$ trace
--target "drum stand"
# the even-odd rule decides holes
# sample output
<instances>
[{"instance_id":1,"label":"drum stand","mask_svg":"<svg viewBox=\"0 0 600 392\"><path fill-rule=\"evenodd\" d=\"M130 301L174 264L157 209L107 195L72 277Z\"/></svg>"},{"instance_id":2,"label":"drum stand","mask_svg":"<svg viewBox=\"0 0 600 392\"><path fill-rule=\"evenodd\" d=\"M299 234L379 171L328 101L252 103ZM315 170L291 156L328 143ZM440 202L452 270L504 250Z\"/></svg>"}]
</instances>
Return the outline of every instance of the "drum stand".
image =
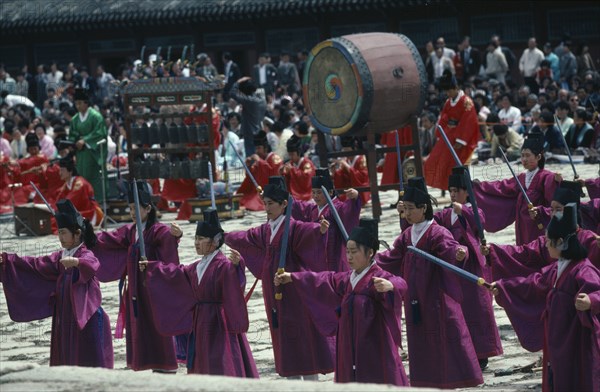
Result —
<instances>
[{"instance_id":1,"label":"drum stand","mask_svg":"<svg viewBox=\"0 0 600 392\"><path fill-rule=\"evenodd\" d=\"M17 237L19 236L19 232L17 230L17 222L19 222L32 236L36 237L38 236L21 218L16 215L15 209L14 188L21 187L23 184L17 183L7 185L11 191L11 205L13 210L12 215L12 219L13 217L15 221L14 228L14 234L10 228L10 223L2 232L0 236L1 237L3 236L4 232L8 231L9 233L13 234Z\"/></svg>"}]
</instances>

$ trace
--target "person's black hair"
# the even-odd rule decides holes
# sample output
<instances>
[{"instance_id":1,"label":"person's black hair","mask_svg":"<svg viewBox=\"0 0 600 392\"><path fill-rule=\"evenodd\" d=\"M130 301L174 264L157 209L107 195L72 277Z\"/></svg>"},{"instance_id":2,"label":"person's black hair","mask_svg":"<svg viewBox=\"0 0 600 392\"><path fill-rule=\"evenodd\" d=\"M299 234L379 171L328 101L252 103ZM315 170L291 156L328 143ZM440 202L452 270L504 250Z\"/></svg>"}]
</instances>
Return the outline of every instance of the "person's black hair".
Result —
<instances>
[{"instance_id":1,"label":"person's black hair","mask_svg":"<svg viewBox=\"0 0 600 392\"><path fill-rule=\"evenodd\" d=\"M584 109L577 109L575 112L575 113L579 119L586 121L587 121L589 117L588 116L588 112Z\"/></svg>"},{"instance_id":2,"label":"person's black hair","mask_svg":"<svg viewBox=\"0 0 600 392\"><path fill-rule=\"evenodd\" d=\"M10 94L9 93L7 90L2 90L0 93L0 97L4 99L4 98L8 97L6 96Z\"/></svg>"},{"instance_id":3,"label":"person's black hair","mask_svg":"<svg viewBox=\"0 0 600 392\"><path fill-rule=\"evenodd\" d=\"M3 127L4 125L4 131L8 133L8 134L12 134L14 130L15 123L14 122L12 119L6 119L4 122Z\"/></svg>"},{"instance_id":4,"label":"person's black hair","mask_svg":"<svg viewBox=\"0 0 600 392\"><path fill-rule=\"evenodd\" d=\"M556 109L570 110L570 108L567 102L561 100L556 103Z\"/></svg>"},{"instance_id":5,"label":"person's black hair","mask_svg":"<svg viewBox=\"0 0 600 392\"><path fill-rule=\"evenodd\" d=\"M97 243L97 237L94 231L93 227L91 223L88 219L84 218L83 220L85 228L82 232L82 238L85 245L88 249L92 249Z\"/></svg>"},{"instance_id":6,"label":"person's black hair","mask_svg":"<svg viewBox=\"0 0 600 392\"><path fill-rule=\"evenodd\" d=\"M239 91L245 95L249 96L255 93L255 92L257 88L256 84L251 79L243 81L239 85Z\"/></svg>"},{"instance_id":7,"label":"person's black hair","mask_svg":"<svg viewBox=\"0 0 600 392\"><path fill-rule=\"evenodd\" d=\"M42 124L44 123L39 123L35 125L34 130L34 131L38 129L38 128L42 128L42 129L45 135L46 133L46 127Z\"/></svg>"},{"instance_id":8,"label":"person's black hair","mask_svg":"<svg viewBox=\"0 0 600 392\"><path fill-rule=\"evenodd\" d=\"M230 52L224 52L222 56L223 59L228 61L232 59L232 56Z\"/></svg>"},{"instance_id":9,"label":"person's black hair","mask_svg":"<svg viewBox=\"0 0 600 392\"><path fill-rule=\"evenodd\" d=\"M545 166L545 155L543 151L539 154L541 156L540 160L538 162L538 168L541 170L543 170Z\"/></svg>"},{"instance_id":10,"label":"person's black hair","mask_svg":"<svg viewBox=\"0 0 600 392\"><path fill-rule=\"evenodd\" d=\"M157 214L157 210L153 203L148 204L151 208L148 214L146 222L146 228L148 228L158 222Z\"/></svg>"},{"instance_id":11,"label":"person's black hair","mask_svg":"<svg viewBox=\"0 0 600 392\"><path fill-rule=\"evenodd\" d=\"M582 245L579 241L577 235L572 235L567 241L567 249L561 251L560 254L564 259L577 261L585 259L588 255L588 251Z\"/></svg>"},{"instance_id":12,"label":"person's black hair","mask_svg":"<svg viewBox=\"0 0 600 392\"><path fill-rule=\"evenodd\" d=\"M18 125L18 129L21 130L24 128L28 129L30 124L29 119L28 121L25 117L24 119L20 121Z\"/></svg>"}]
</instances>

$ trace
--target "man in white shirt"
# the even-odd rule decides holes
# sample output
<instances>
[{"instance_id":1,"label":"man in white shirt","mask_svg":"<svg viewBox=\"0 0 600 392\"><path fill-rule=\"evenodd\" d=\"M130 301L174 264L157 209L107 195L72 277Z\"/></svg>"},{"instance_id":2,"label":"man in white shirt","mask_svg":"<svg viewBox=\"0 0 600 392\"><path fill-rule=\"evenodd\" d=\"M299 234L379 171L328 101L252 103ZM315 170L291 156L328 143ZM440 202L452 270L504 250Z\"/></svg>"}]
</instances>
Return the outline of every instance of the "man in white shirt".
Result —
<instances>
[{"instance_id":1,"label":"man in white shirt","mask_svg":"<svg viewBox=\"0 0 600 392\"><path fill-rule=\"evenodd\" d=\"M541 63L545 57L543 52L537 48L536 38L531 37L528 42L528 48L524 50L519 62L519 69L524 79L525 84L530 88L531 92L537 94L539 89L536 80L536 74L540 67Z\"/></svg>"},{"instance_id":2,"label":"man in white shirt","mask_svg":"<svg viewBox=\"0 0 600 392\"><path fill-rule=\"evenodd\" d=\"M501 123L506 125L511 128L516 132L521 133L520 130L522 126L521 117L521 111L517 108L512 105L511 99L509 94L504 94L501 99L500 105L502 108L498 113Z\"/></svg>"}]
</instances>

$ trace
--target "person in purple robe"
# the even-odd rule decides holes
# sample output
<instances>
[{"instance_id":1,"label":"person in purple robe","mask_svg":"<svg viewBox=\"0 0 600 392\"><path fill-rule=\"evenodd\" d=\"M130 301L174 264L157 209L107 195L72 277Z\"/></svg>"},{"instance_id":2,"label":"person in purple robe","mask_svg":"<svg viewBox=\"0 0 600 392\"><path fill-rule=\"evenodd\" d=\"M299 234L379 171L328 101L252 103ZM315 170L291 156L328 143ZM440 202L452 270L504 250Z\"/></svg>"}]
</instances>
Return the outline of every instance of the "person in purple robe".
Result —
<instances>
[{"instance_id":1,"label":"person in purple robe","mask_svg":"<svg viewBox=\"0 0 600 392\"><path fill-rule=\"evenodd\" d=\"M158 372L175 372L178 368L174 339L160 334L157 330L153 320L148 297L143 285L144 273L139 271L138 264L140 257L139 239L136 224L132 223L123 226L111 232L102 232L98 234L97 256L101 264L97 277L103 282L119 280L120 300L119 312L115 332L115 338L122 338L124 328L126 332L126 356L127 366L136 371L151 369ZM150 188L146 182L138 180L137 184L140 204L140 215L147 260L159 260L167 264L179 265L178 240L181 232L175 224L170 227L157 221L156 214L156 207L152 204ZM132 184L129 190L130 213L135 222L135 208Z\"/></svg>"},{"instance_id":2,"label":"person in purple robe","mask_svg":"<svg viewBox=\"0 0 600 392\"><path fill-rule=\"evenodd\" d=\"M349 268L346 258L346 243L343 235L335 220L326 198L322 191L321 186L325 187L329 193L333 204L344 226L346 233L349 233L354 227L358 225L362 202L357 190L351 188L344 191L346 195L346 200L342 201L336 197L333 182L329 174L329 169L318 169L317 174L312 179L312 195L314 202L310 202L295 200L292 206L292 217L297 220L308 222L319 222L322 216L328 221L333 223L330 227L328 234L327 245L327 265L325 270L334 271L347 271Z\"/></svg>"},{"instance_id":3,"label":"person in purple robe","mask_svg":"<svg viewBox=\"0 0 600 392\"><path fill-rule=\"evenodd\" d=\"M0 282L2 282L10 317L13 321L22 322L37 320L52 316L52 323L50 349L50 366L77 366L113 368L113 349L109 317L101 307L102 297L96 273L99 267L99 261L91 250L97 242L91 223L80 214L69 200L61 200L56 203L58 211L55 215L58 227L58 237L63 249L43 257L20 256L3 252L0 256Z\"/></svg>"},{"instance_id":4,"label":"person in purple robe","mask_svg":"<svg viewBox=\"0 0 600 392\"><path fill-rule=\"evenodd\" d=\"M379 253L376 257L379 267L405 279L408 285L408 292L404 299L404 303L408 345L410 382L412 386L440 388L452 388L471 387L483 383L482 373L471 337L464 318L461 303L464 299L459 279L455 274L408 251L407 247L411 245L449 262L458 264L470 256L467 248L460 245L446 228L434 222L432 202L423 177L409 178L402 201L398 203L398 212L403 214L410 227L402 232L395 241L392 249Z\"/></svg>"},{"instance_id":5,"label":"person in purple robe","mask_svg":"<svg viewBox=\"0 0 600 392\"><path fill-rule=\"evenodd\" d=\"M482 250L491 268L493 280L504 279L514 277L525 277L535 272L539 272L544 268L555 261L548 252L546 236L541 236L529 243L521 245L497 244L489 243ZM570 203L580 204L580 197L582 190L580 183L563 180L555 191L549 208L539 208L534 209L537 221L549 223L549 217L562 214L565 206ZM600 245L597 235L592 231L578 227L576 234L580 243L588 250L588 258L596 267L600 269ZM583 221L578 209L577 214L578 226Z\"/></svg>"},{"instance_id":6,"label":"person in purple robe","mask_svg":"<svg viewBox=\"0 0 600 392\"><path fill-rule=\"evenodd\" d=\"M373 260L379 246L376 221L361 219L360 224L351 231L346 248L348 262L352 271L332 272L286 272L275 275L274 281L275 285L293 283L303 302L324 334L336 337L335 382L342 383L354 382L386 384L405 386L409 384L398 350L401 346L401 331L402 301L407 289L406 283L403 279L381 269Z\"/></svg>"},{"instance_id":7,"label":"person in purple robe","mask_svg":"<svg viewBox=\"0 0 600 392\"><path fill-rule=\"evenodd\" d=\"M566 206L562 215L554 215L546 231L548 251L551 257L559 260L540 272L536 272L526 277L520 277L498 280L492 284L492 291L498 304L504 308L514 325L515 320L543 333L543 358L542 391L600 391L600 272L587 258L587 252L577 238L576 204L572 203ZM518 334L526 329L514 329ZM539 296L545 299L539 302Z\"/></svg>"},{"instance_id":8,"label":"person in purple robe","mask_svg":"<svg viewBox=\"0 0 600 392\"><path fill-rule=\"evenodd\" d=\"M481 182L474 180L473 187L478 206L483 210L487 218L484 229L489 232L498 232L515 222L516 244L519 245L529 243L543 234L543 224L531 218L528 204L513 176L512 177L501 181ZM555 173L544 169L545 163L543 138L534 132L526 138L521 149L521 162L526 171L516 176L525 190L533 206L540 206L549 207L552 196L558 185Z\"/></svg>"},{"instance_id":9,"label":"person in purple robe","mask_svg":"<svg viewBox=\"0 0 600 392\"><path fill-rule=\"evenodd\" d=\"M597 234L600 234L600 169L599 171L599 177L593 179L581 180L577 180L582 186L587 188L588 194L590 200L586 202L581 203L582 226L593 231ZM599 239L599 246L600 244L600 237Z\"/></svg>"},{"instance_id":10,"label":"person in purple robe","mask_svg":"<svg viewBox=\"0 0 600 392\"><path fill-rule=\"evenodd\" d=\"M204 211L203 220L198 222L196 231L195 246L197 254L204 257L188 265L165 264L160 261L140 262L140 270L146 270L146 286L156 327L161 334L168 336L183 334L189 334L189 343L187 351L187 368L189 373L255 378L259 376L246 335L249 325L248 315L244 295L246 281L244 263L237 251L231 249L231 262L220 250L224 241L217 211L211 208Z\"/></svg>"},{"instance_id":11,"label":"person in purple robe","mask_svg":"<svg viewBox=\"0 0 600 392\"><path fill-rule=\"evenodd\" d=\"M264 188L263 196L268 222L246 231L225 233L225 243L230 247L238 250L243 257L248 268L253 275L262 281L263 298L271 335L276 371L282 377L316 380L319 373L331 373L334 369L335 338L323 335L317 328L308 311L302 303L301 296L293 287L281 286L282 300L275 300L275 289L273 278L278 268L285 223L285 212L288 207L288 194L282 176L269 177L269 184ZM326 269L326 247L329 222L324 219L319 222L298 222L290 217L287 249L285 247L285 270L290 272L313 271L322 271Z\"/></svg>"},{"instance_id":12,"label":"person in purple robe","mask_svg":"<svg viewBox=\"0 0 600 392\"><path fill-rule=\"evenodd\" d=\"M452 203L450 207L439 211L434 214L434 221L449 230L454 239L469 249L469 257L463 261L461 268L485 279L487 281L491 281L491 272L480 249L479 230L477 226L467 190L467 182L469 178L466 174L467 167L454 167L448 181L448 189ZM465 280L460 280L463 294L462 311L482 370L487 367L489 357L497 356L503 353L501 341L495 319L491 293ZM486 222L483 212L479 209L479 214L482 225Z\"/></svg>"}]
</instances>

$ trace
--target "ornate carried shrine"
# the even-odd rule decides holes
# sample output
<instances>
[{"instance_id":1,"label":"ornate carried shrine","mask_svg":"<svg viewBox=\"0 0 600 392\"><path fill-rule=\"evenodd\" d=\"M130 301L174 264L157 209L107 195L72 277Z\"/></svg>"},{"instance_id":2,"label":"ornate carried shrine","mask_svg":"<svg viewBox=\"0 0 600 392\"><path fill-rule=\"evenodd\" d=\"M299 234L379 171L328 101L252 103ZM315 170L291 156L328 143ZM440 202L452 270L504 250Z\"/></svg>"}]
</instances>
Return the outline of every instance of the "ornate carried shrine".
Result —
<instances>
[{"instance_id":1,"label":"ornate carried shrine","mask_svg":"<svg viewBox=\"0 0 600 392\"><path fill-rule=\"evenodd\" d=\"M327 162L329 158L348 156L366 155L370 187L356 187L357 191L371 191L374 218L378 219L381 214L379 190L399 189L400 184L378 185L376 167L377 153L396 152L396 147L376 147L375 135L411 125L410 144L401 144L402 152L413 151L414 161L408 168L403 166L404 180L423 173L416 115L423 109L427 90L427 78L424 65L414 44L404 35L388 33L366 33L349 35L323 41L315 46L309 54L303 77L303 87L304 103L313 125L318 129L320 162ZM365 149L343 152L326 152L324 134L366 137Z\"/></svg>"},{"instance_id":2,"label":"ornate carried shrine","mask_svg":"<svg viewBox=\"0 0 600 392\"><path fill-rule=\"evenodd\" d=\"M124 118L127 137L129 170L131 178L142 179L190 179L209 178L209 161L212 166L212 177L217 179L213 134L210 129L212 122L212 101L213 91L223 88L221 81L208 82L192 77L166 77L132 81L123 88ZM239 217L239 204L233 195L217 196L216 204L220 218ZM202 210L211 206L210 199L187 199L192 206L190 221L202 220Z\"/></svg>"}]
</instances>

